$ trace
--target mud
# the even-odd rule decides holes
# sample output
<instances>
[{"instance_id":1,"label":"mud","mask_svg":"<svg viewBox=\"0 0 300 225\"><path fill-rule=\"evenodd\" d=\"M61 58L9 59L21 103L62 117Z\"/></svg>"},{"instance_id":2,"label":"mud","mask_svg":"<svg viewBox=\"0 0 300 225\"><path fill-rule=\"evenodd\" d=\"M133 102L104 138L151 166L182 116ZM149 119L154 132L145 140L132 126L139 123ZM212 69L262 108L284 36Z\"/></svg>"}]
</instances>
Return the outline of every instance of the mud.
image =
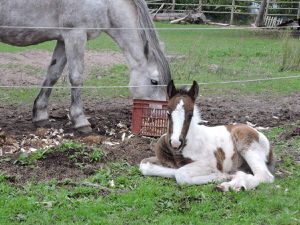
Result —
<instances>
[{"instance_id":1,"label":"mud","mask_svg":"<svg viewBox=\"0 0 300 225\"><path fill-rule=\"evenodd\" d=\"M134 136L129 139L121 140L124 133L126 137L130 137L131 115L131 99L117 98L119 99L103 99L98 102L91 102L85 103L85 110L93 127L93 133L88 136L84 136L75 132L67 116L67 111L68 103L64 104L55 103L50 106L50 120L49 127L56 129L63 129L65 133L72 133L71 139L90 145L94 145L104 150L107 154L100 164L89 164L84 168L80 168L73 164L65 153L57 153L48 155L45 158L38 161L37 165L29 167L13 163L17 157L19 153L17 152L11 155L5 155L1 157L0 170L14 179L23 182L30 180L43 181L54 178L58 180L62 180L66 178L78 179L82 179L94 173L108 162L124 160L129 163L135 165L139 163L142 159L153 155L151 148L156 139ZM269 97L264 99L260 96L253 96L241 97L233 99L223 99L219 97L201 98L200 103L202 118L207 121L207 126L239 122L243 123L250 122L258 127L274 127L291 123L300 119L300 95L293 95L288 97L274 98ZM31 121L31 106L25 105L17 107L12 105L2 105L0 108L0 126L7 135L17 140L36 132L36 128ZM299 136L299 129L295 128L283 138L288 138L291 136ZM103 144L105 141L114 145Z\"/></svg>"},{"instance_id":2,"label":"mud","mask_svg":"<svg viewBox=\"0 0 300 225\"><path fill-rule=\"evenodd\" d=\"M21 152L13 152L0 156L0 171L5 174L11 182L23 183L30 180L39 181L44 181L52 179L63 180L67 178L78 180L85 178L103 167L106 163L123 160L133 165L137 164L144 158L154 154L151 148L156 139L137 136L131 136L130 128L131 124L131 114L132 100L127 98L113 98L109 99L84 100L85 110L93 129L93 133L88 136L84 136L75 132L67 116L69 101L61 102L56 100L49 105L50 119L49 128L56 129L62 129L67 139L75 140L101 149L107 153L105 157L96 163L88 163L82 168L70 160L70 154L76 154L75 149L70 149L66 152L54 152L41 159L33 166L25 166L15 162ZM203 120L207 121L207 126L235 123L245 123L249 122L257 127L267 128L290 124L300 119L300 93L287 96L261 96L255 95L241 96L237 94L230 97L221 96L201 97L199 103ZM19 53L0 53L0 76L2 85L40 84L44 75L31 74L31 68L24 71L24 66L33 65L44 73L51 57L50 52L40 51ZM5 140L11 140L20 141L38 131L31 121L31 105L26 104L18 106L1 101L0 106L0 128L5 136ZM91 69L93 65L105 67L109 67L116 63L124 63L123 56L119 53L104 52L98 53L87 51L86 58L87 70ZM292 131L286 132L282 138L288 139L299 135L299 127L294 127ZM23 82L19 75L20 70L27 76ZM19 65L16 67L6 65Z\"/></svg>"}]
</instances>

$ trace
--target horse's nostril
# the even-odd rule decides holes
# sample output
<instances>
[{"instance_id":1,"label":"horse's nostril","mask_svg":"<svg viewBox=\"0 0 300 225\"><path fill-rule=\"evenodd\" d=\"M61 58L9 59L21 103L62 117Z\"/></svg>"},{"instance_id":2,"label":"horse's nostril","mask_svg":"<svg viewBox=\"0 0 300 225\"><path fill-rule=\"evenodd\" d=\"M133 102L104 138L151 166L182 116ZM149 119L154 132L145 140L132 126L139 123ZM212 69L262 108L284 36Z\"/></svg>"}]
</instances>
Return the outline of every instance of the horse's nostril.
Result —
<instances>
[{"instance_id":1,"label":"horse's nostril","mask_svg":"<svg viewBox=\"0 0 300 225\"><path fill-rule=\"evenodd\" d=\"M180 148L180 147L182 143L181 141L177 140L171 140L171 142L170 143L173 149L177 149Z\"/></svg>"}]
</instances>

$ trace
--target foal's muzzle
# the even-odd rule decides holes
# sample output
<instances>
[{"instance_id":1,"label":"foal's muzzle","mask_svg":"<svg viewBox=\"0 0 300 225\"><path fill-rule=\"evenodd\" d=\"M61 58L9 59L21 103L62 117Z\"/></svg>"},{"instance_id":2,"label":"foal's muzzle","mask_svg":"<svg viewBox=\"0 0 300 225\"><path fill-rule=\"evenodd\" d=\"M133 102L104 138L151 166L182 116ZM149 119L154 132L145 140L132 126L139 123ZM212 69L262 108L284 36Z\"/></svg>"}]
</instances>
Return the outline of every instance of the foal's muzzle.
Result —
<instances>
[{"instance_id":1,"label":"foal's muzzle","mask_svg":"<svg viewBox=\"0 0 300 225\"><path fill-rule=\"evenodd\" d=\"M183 142L184 142L183 138L179 138L179 140L170 140L169 143L170 141L170 146L175 150L181 150L182 146L183 146Z\"/></svg>"}]
</instances>

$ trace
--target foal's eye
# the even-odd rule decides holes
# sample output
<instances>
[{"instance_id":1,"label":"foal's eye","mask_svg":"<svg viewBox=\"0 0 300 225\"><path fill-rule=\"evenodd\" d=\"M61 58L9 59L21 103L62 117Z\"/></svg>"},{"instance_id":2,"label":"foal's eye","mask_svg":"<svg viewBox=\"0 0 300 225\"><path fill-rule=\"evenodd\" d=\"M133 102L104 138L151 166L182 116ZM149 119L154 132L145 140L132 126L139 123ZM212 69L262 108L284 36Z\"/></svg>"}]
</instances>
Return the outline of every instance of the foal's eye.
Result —
<instances>
[{"instance_id":1,"label":"foal's eye","mask_svg":"<svg viewBox=\"0 0 300 225\"><path fill-rule=\"evenodd\" d=\"M154 85L158 85L158 81L153 79L151 79L151 84Z\"/></svg>"},{"instance_id":2,"label":"foal's eye","mask_svg":"<svg viewBox=\"0 0 300 225\"><path fill-rule=\"evenodd\" d=\"M167 114L167 116L170 117L171 115L171 113L168 109Z\"/></svg>"}]
</instances>

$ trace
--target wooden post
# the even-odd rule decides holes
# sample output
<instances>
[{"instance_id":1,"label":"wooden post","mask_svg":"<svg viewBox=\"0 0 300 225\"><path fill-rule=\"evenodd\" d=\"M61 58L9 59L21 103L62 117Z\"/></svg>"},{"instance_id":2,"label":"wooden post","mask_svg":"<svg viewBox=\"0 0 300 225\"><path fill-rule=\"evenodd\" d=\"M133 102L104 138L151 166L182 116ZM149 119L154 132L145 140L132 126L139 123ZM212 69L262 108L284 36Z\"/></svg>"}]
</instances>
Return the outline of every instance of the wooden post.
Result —
<instances>
[{"instance_id":1,"label":"wooden post","mask_svg":"<svg viewBox=\"0 0 300 225\"><path fill-rule=\"evenodd\" d=\"M264 21L267 15L268 17L268 13L270 0L267 0L266 11L264 15Z\"/></svg>"},{"instance_id":2,"label":"wooden post","mask_svg":"<svg viewBox=\"0 0 300 225\"><path fill-rule=\"evenodd\" d=\"M235 0L232 0L231 11L230 21L230 25L232 25L233 24L234 16Z\"/></svg>"},{"instance_id":3,"label":"wooden post","mask_svg":"<svg viewBox=\"0 0 300 225\"><path fill-rule=\"evenodd\" d=\"M300 0L299 2L298 9L297 17L299 20L300 16Z\"/></svg>"},{"instance_id":4,"label":"wooden post","mask_svg":"<svg viewBox=\"0 0 300 225\"><path fill-rule=\"evenodd\" d=\"M174 11L175 10L176 0L172 0L172 11Z\"/></svg>"},{"instance_id":5,"label":"wooden post","mask_svg":"<svg viewBox=\"0 0 300 225\"><path fill-rule=\"evenodd\" d=\"M267 0L262 0L259 10L258 14L255 21L255 25L256 27L260 27L264 26L264 21L266 9L267 4Z\"/></svg>"},{"instance_id":6,"label":"wooden post","mask_svg":"<svg viewBox=\"0 0 300 225\"><path fill-rule=\"evenodd\" d=\"M199 0L199 7L198 8L201 13L202 11L202 0ZM299 5L300 7L300 4Z\"/></svg>"}]
</instances>

